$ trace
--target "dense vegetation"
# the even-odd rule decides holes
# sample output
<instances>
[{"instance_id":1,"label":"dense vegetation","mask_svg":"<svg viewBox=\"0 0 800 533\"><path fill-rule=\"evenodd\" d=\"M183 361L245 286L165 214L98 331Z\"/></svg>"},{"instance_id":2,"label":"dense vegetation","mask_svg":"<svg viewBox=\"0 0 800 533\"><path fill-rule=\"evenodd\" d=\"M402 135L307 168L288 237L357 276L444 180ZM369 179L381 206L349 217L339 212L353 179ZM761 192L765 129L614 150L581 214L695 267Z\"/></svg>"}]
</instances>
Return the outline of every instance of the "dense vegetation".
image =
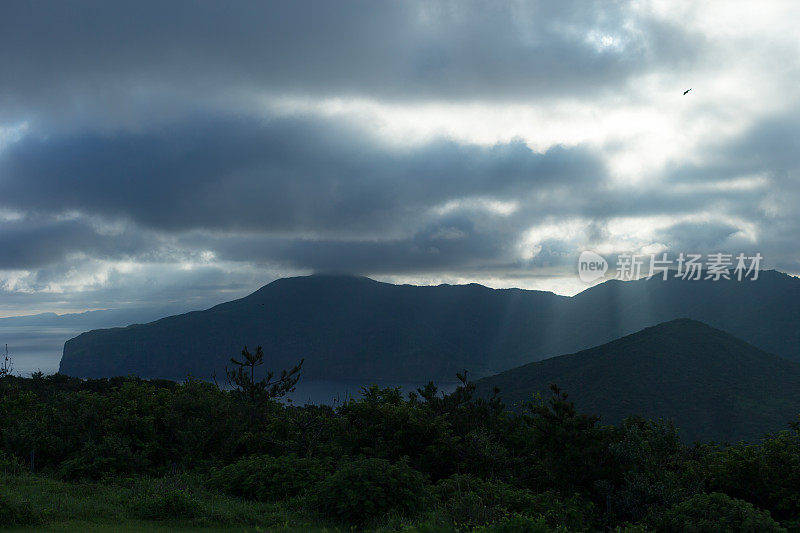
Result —
<instances>
[{"instance_id":1,"label":"dense vegetation","mask_svg":"<svg viewBox=\"0 0 800 533\"><path fill-rule=\"evenodd\" d=\"M132 374L149 378L181 379L188 373L204 379L220 374L228 359L222 355L238 352L243 341L262 345L276 368L289 368L301 354L305 358L304 375L307 379L357 379L367 384L389 379L399 382L450 381L455 373L466 367L477 377L491 375L526 363L594 347L656 324L680 318L699 320L736 336L765 351L800 362L800 279L774 271L765 271L757 281L688 281L672 278L625 282L614 280L597 285L571 298L546 292L515 289L495 290L478 285L424 287L383 283L364 278L341 276L310 276L277 280L244 298L201 311L165 318L148 324L86 332L66 343L59 371L76 377L107 377Z\"/></svg>"},{"instance_id":2,"label":"dense vegetation","mask_svg":"<svg viewBox=\"0 0 800 533\"><path fill-rule=\"evenodd\" d=\"M673 425L658 420L628 419L616 426L601 425L597 417L580 413L566 395L554 386L548 399L531 398L518 413L508 411L497 396L483 399L474 396L475 388L462 374L462 386L450 395L440 395L432 384L405 397L396 389L367 388L361 398L336 406L296 406L275 400L294 380L293 373L281 374L285 387L249 380L246 371L234 391L189 378L182 383L121 378L82 381L62 375L2 378L0 408L0 525L11 526L112 521L116 529L158 522L171 525L259 527L269 529L364 529L422 531L671 531L800 531L800 427L795 424L754 444L685 446Z\"/></svg>"},{"instance_id":3,"label":"dense vegetation","mask_svg":"<svg viewBox=\"0 0 800 533\"><path fill-rule=\"evenodd\" d=\"M727 333L694 320L678 319L649 328L594 348L525 365L478 381L478 394L487 395L496 387L502 391L503 400L512 407L529 398L532 393L547 394L550 383L558 383L582 409L600 416L605 423L619 424L625 417L635 414L650 418L668 418L678 425L683 442L757 440L766 433L786 428L786 422L800 414L800 364L765 352Z\"/></svg>"}]
</instances>

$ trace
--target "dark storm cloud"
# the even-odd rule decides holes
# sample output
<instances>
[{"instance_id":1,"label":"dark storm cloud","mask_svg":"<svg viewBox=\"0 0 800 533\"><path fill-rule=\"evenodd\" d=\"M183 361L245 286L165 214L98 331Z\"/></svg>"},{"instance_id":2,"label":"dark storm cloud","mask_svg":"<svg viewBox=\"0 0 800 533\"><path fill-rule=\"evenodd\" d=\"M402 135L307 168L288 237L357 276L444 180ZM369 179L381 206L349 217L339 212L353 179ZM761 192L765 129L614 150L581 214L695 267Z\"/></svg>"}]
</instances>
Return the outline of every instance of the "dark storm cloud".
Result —
<instances>
[{"instance_id":1,"label":"dark storm cloud","mask_svg":"<svg viewBox=\"0 0 800 533\"><path fill-rule=\"evenodd\" d=\"M584 247L663 246L671 252L761 251L773 266L798 273L800 112L794 110L759 119L736 138L725 138L729 100L712 79L726 79L734 65L746 70L747 59L719 33L697 34L698 20L635 1L486 2L458 1L158 2L0 1L0 272L0 310L29 306L105 307L194 298L206 303L238 297L278 276L328 271L392 276L531 277L546 272L572 275L576 253ZM665 167L628 182L614 171L620 155L644 161L650 157L630 136L634 121L651 119L644 106L670 115L697 145ZM465 139L508 138L518 131L533 145L551 147L537 152L520 140L487 146L426 135L457 123L468 129L457 136ZM691 94L656 102L673 83L698 76ZM599 133L574 133L586 112L597 118ZM565 125L527 124L528 117L564 119ZM710 126L719 126L720 135L696 136ZM792 64L779 52L762 57ZM557 144L586 138L592 144ZM690 97L705 102L692 109Z\"/></svg>"},{"instance_id":2,"label":"dark storm cloud","mask_svg":"<svg viewBox=\"0 0 800 533\"><path fill-rule=\"evenodd\" d=\"M251 91L298 96L349 96L401 100L528 100L545 96L592 95L605 89L623 86L632 75L682 66L693 61L701 38L674 24L632 10L631 2L579 1L513 3L428 1L392 2L349 1L265 2L208 2L170 1L107 2L99 1L7 1L0 4L0 104L8 120L102 111L110 118L132 112L144 113L160 99L191 108L193 99L235 97ZM608 47L601 44L602 37L614 39ZM162 106L157 112L171 112Z\"/></svg>"},{"instance_id":3,"label":"dark storm cloud","mask_svg":"<svg viewBox=\"0 0 800 533\"><path fill-rule=\"evenodd\" d=\"M586 148L554 147L541 154L517 141L488 147L438 140L414 147L388 147L362 129L325 119L192 118L171 126L135 133L50 135L46 137L30 135L8 146L0 156L0 207L27 214L27 219L0 223L3 233L0 243L10 250L0 268L35 268L54 264L75 252L99 259L179 262L193 259L201 249L213 251L218 260L282 265L287 268L364 273L434 271L514 261L514 242L524 227L561 208L560 204L537 205L535 198L543 192L591 191L606 180L604 164ZM521 203L523 212L498 214L485 205L486 200ZM111 221L123 229L117 232L99 231ZM51 214L69 213L69 221Z\"/></svg>"},{"instance_id":4,"label":"dark storm cloud","mask_svg":"<svg viewBox=\"0 0 800 533\"><path fill-rule=\"evenodd\" d=\"M589 220L588 238L604 239L603 224L612 217L686 216L714 209L763 222L757 201L765 192L733 189L693 189L684 175L702 170L678 168L663 180L634 187L610 187L602 159L586 147L554 147L540 154L518 141L487 147L440 140L408 147L389 147L363 129L331 120L300 118L261 120L241 117L195 116L171 125L138 132L54 134L44 137L31 134L8 146L0 156L0 207L29 214L26 220L0 223L5 254L0 268L30 268L50 264L76 252L103 259L130 259L142 261L186 261L203 250L214 251L221 260L283 265L287 268L364 273L444 271L519 263L519 238L528 227L578 218ZM792 147L772 140L757 141L775 128L758 125L743 138L709 151L708 178L697 185L737 176L733 168L756 171L781 160L789 164ZM720 243L737 232L729 221L678 224L654 236L668 246L694 248ZM552 240L543 243L540 260L567 261L569 243ZM492 212L481 200L505 201L517 207L506 213ZM112 235L101 227L114 221L125 230ZM779 176L787 174L784 165L772 170ZM61 220L58 213L72 213L73 219ZM730 168L729 159L743 160ZM762 152L780 149L784 155Z\"/></svg>"},{"instance_id":5,"label":"dark storm cloud","mask_svg":"<svg viewBox=\"0 0 800 533\"><path fill-rule=\"evenodd\" d=\"M329 239L315 240L261 236L232 236L221 239L211 239L200 237L186 242L204 243L215 251L220 259L241 262L259 262L282 265L289 268L308 269L318 272L341 272L359 274L434 272L474 267L480 264L496 264L507 259L516 234L493 226L479 230L467 215L445 217L422 228L413 235L397 239L371 240L337 240Z\"/></svg>"},{"instance_id":6,"label":"dark storm cloud","mask_svg":"<svg viewBox=\"0 0 800 533\"><path fill-rule=\"evenodd\" d=\"M62 219L46 216L44 217L29 217L18 220L0 222L0 270L36 269L63 260L70 254L80 253L100 259L115 259L145 255L150 252L156 243L143 231L127 231L111 234L99 230L96 226L86 219Z\"/></svg>"},{"instance_id":7,"label":"dark storm cloud","mask_svg":"<svg viewBox=\"0 0 800 533\"><path fill-rule=\"evenodd\" d=\"M565 187L590 187L606 178L603 163L586 149L554 147L544 153L534 152L522 143L514 142L487 147L438 140L420 147L399 149L386 147L362 131L326 121L295 119L265 121L242 118L193 120L147 133L85 134L39 138L32 135L8 147L0 157L0 206L14 210L55 213L75 211L112 219L128 219L141 226L173 232L195 229L348 233L404 232L420 223L432 208L451 200L474 197L520 199L543 190L553 191Z\"/></svg>"}]
</instances>

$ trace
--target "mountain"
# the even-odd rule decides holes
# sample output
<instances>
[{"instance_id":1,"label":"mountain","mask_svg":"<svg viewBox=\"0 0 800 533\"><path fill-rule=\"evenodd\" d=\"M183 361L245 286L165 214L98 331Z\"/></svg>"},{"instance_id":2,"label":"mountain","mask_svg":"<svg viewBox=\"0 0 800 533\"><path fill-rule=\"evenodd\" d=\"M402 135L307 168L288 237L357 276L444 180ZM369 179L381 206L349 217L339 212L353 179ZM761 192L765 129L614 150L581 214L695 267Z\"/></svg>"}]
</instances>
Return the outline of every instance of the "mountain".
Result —
<instances>
[{"instance_id":1,"label":"mountain","mask_svg":"<svg viewBox=\"0 0 800 533\"><path fill-rule=\"evenodd\" d=\"M0 328L29 327L94 328L103 328L112 327L139 321L151 321L170 313L178 312L186 309L185 304L147 308L132 308L95 310L76 313L57 314L50 312L31 315L15 316L0 318Z\"/></svg>"},{"instance_id":2,"label":"mountain","mask_svg":"<svg viewBox=\"0 0 800 533\"><path fill-rule=\"evenodd\" d=\"M699 320L735 335L766 351L800 362L800 279L768 270L755 281L685 281L676 278L605 282L570 298L546 292L515 289L494 290L479 285L431 286L392 285L360 277L336 276L309 276L277 280L244 298L205 310L166 318L147 324L86 332L66 342L59 371L67 374L88 377L135 374L145 377L184 378L188 372L202 378L223 373L225 364L245 346L263 345L270 369L288 367L305 357L305 378L405 381L451 380L457 370L468 369L475 378L490 375L522 364L595 346L659 323L682 317Z\"/></svg>"},{"instance_id":3,"label":"mountain","mask_svg":"<svg viewBox=\"0 0 800 533\"><path fill-rule=\"evenodd\" d=\"M478 393L487 396L494 387L500 388L500 396L508 406L518 408L521 402L531 399L534 392L549 398L549 385L554 382L574 401L579 411L601 415L602 423L616 423L631 415L673 420L686 441L720 441L757 440L767 432L787 429L788 421L796 421L800 411L800 364L765 352L729 334L694 320L678 319L651 327L597 347L528 364L478 381Z\"/></svg>"},{"instance_id":4,"label":"mountain","mask_svg":"<svg viewBox=\"0 0 800 533\"><path fill-rule=\"evenodd\" d=\"M361 277L335 276L311 276L278 280L244 298L201 311L165 318L149 324L87 332L66 342L60 372L80 376L98 376L136 374L146 377L184 378L188 372L206 379L213 371L220 375L231 356L237 356L244 345L263 345L270 368L287 368L303 357L305 378L406 381L454 378L455 373L466 367L483 376L530 361L531 353L551 353L556 348L546 334L556 308L565 304L569 299L546 291L493 290L479 285L424 287L386 284Z\"/></svg>"},{"instance_id":5,"label":"mountain","mask_svg":"<svg viewBox=\"0 0 800 533\"><path fill-rule=\"evenodd\" d=\"M757 281L713 280L686 281L671 276L666 280L655 278L626 282L615 280L602 283L573 297L572 309L579 314L578 322L593 324L591 328L580 328L574 333L581 336L585 348L618 338L646 327L678 318L695 319L732 334L766 351L800 362L800 279L774 270L760 272ZM605 337L595 341L598 328Z\"/></svg>"},{"instance_id":6,"label":"mountain","mask_svg":"<svg viewBox=\"0 0 800 533\"><path fill-rule=\"evenodd\" d=\"M66 314L44 313L33 315L0 318L0 351L7 344L12 358L14 372L26 375L39 370L49 374L57 371L62 354L65 341L85 331L95 328L106 328L140 322L148 322L168 314L187 311L188 303L150 308L132 308L99 310Z\"/></svg>"}]
</instances>

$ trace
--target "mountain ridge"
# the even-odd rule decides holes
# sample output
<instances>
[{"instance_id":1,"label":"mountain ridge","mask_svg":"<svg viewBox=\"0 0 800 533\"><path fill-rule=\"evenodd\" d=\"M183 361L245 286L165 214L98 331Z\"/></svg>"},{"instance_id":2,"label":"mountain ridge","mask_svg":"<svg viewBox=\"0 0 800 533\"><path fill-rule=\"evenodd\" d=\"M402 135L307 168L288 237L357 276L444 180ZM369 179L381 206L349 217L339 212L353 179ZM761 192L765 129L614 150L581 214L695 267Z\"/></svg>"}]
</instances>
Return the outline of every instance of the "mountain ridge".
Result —
<instances>
[{"instance_id":1,"label":"mountain ridge","mask_svg":"<svg viewBox=\"0 0 800 533\"><path fill-rule=\"evenodd\" d=\"M466 368L479 378L530 362L599 345L647 326L686 316L738 334L761 349L800 361L800 320L800 280L781 273L764 271L758 281L733 282L640 280L631 282L613 281L599 284L571 297L522 289L493 289L476 284L427 286L394 285L362 277L321 275L278 279L242 298L203 310L167 317L145 324L86 332L65 343L61 372L86 377L133 373L146 377L182 378L188 373L204 378L223 371L225 363L244 346L263 345L272 368L285 368L305 356L307 377L353 379L450 380L455 373Z\"/></svg>"},{"instance_id":2,"label":"mountain ridge","mask_svg":"<svg viewBox=\"0 0 800 533\"><path fill-rule=\"evenodd\" d=\"M487 395L496 387L500 389L500 396L508 406L518 409L521 402L532 399L534 392L546 396L552 382L568 393L580 411L599 414L603 423L618 424L624 417L636 415L674 420L686 441L721 441L756 440L766 433L785 429L800 413L800 364L763 351L732 335L698 321L683 318L656 325L596 347L527 364L477 381L478 394Z\"/></svg>"}]
</instances>

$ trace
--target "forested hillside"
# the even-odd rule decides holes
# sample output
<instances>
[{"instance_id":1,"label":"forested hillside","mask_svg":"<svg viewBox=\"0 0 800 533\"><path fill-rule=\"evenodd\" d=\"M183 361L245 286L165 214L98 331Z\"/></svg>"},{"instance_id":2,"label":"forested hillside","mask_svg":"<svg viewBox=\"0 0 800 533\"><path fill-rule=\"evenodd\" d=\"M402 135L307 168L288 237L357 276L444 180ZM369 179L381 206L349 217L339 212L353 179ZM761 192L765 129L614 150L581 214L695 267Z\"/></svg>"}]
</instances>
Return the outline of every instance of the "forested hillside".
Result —
<instances>
[{"instance_id":1,"label":"forested hillside","mask_svg":"<svg viewBox=\"0 0 800 533\"><path fill-rule=\"evenodd\" d=\"M679 319L652 327L600 346L522 366L478 381L478 392L488 396L496 386L502 391L502 398L510 406L519 405L536 394L547 394L551 383L555 383L572 393L571 398L588 411L600 415L603 422L615 424L632 415L672 420L679 427L682 437L689 442L756 440L766 432L779 430L800 413L800 364L765 352L722 331L693 320Z\"/></svg>"}]
</instances>

